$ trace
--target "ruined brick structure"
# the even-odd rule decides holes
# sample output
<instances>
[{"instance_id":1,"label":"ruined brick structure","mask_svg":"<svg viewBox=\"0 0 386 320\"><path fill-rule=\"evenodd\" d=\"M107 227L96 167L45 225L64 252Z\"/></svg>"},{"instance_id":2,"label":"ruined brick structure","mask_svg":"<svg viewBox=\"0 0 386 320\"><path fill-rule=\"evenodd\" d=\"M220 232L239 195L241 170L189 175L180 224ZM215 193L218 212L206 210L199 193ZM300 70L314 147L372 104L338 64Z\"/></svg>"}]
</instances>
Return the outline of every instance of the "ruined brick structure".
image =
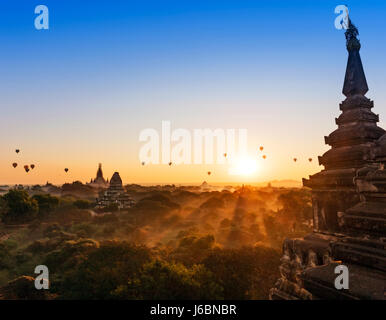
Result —
<instances>
[{"instance_id":1,"label":"ruined brick structure","mask_svg":"<svg viewBox=\"0 0 386 320\"><path fill-rule=\"evenodd\" d=\"M312 199L314 228L313 233L302 239L286 239L283 245L282 264L280 268L281 276L270 293L270 299L385 299L386 273L386 171L384 167L386 160L386 132L376 125L380 118L371 111L374 102L365 96L368 88L359 52L361 48L356 27L349 20L349 26L345 34L348 53L348 60L343 90L346 99L340 104L341 115L336 119L337 129L324 139L332 148L319 158L319 163L324 166L324 170L303 180L303 185L312 189ZM334 272L335 267L340 264L347 266L349 271L349 289L336 290L334 283L337 276Z\"/></svg>"}]
</instances>

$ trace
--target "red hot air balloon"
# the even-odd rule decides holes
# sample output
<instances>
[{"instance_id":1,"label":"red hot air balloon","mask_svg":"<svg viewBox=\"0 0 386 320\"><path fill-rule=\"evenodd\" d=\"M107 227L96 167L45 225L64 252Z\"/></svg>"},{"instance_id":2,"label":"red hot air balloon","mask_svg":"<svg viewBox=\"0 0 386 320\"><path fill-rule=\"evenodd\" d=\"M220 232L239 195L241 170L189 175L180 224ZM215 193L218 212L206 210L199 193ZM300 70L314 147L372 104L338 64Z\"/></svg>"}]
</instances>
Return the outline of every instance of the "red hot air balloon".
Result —
<instances>
[{"instance_id":1,"label":"red hot air balloon","mask_svg":"<svg viewBox=\"0 0 386 320\"><path fill-rule=\"evenodd\" d=\"M169 166L173 165L172 164L172 162L169 162Z\"/></svg>"},{"instance_id":2,"label":"red hot air balloon","mask_svg":"<svg viewBox=\"0 0 386 320\"><path fill-rule=\"evenodd\" d=\"M18 149L16 149L15 152L18 153L21 151Z\"/></svg>"},{"instance_id":3,"label":"red hot air balloon","mask_svg":"<svg viewBox=\"0 0 386 320\"><path fill-rule=\"evenodd\" d=\"M66 168L63 170L67 173L69 170L70 169Z\"/></svg>"},{"instance_id":4,"label":"red hot air balloon","mask_svg":"<svg viewBox=\"0 0 386 320\"><path fill-rule=\"evenodd\" d=\"M34 166L36 165L32 164L30 165L31 169L34 169L36 167Z\"/></svg>"},{"instance_id":5,"label":"red hot air balloon","mask_svg":"<svg viewBox=\"0 0 386 320\"><path fill-rule=\"evenodd\" d=\"M211 172L209 171L206 173L209 175L211 175Z\"/></svg>"},{"instance_id":6,"label":"red hot air balloon","mask_svg":"<svg viewBox=\"0 0 386 320\"><path fill-rule=\"evenodd\" d=\"M312 162L312 158L307 159L310 161L308 162Z\"/></svg>"},{"instance_id":7,"label":"red hot air balloon","mask_svg":"<svg viewBox=\"0 0 386 320\"><path fill-rule=\"evenodd\" d=\"M27 166L29 165L25 165L24 168L27 173L30 171L29 167Z\"/></svg>"},{"instance_id":8,"label":"red hot air balloon","mask_svg":"<svg viewBox=\"0 0 386 320\"><path fill-rule=\"evenodd\" d=\"M260 146L260 151L263 151L264 147L262 146Z\"/></svg>"},{"instance_id":9,"label":"red hot air balloon","mask_svg":"<svg viewBox=\"0 0 386 320\"><path fill-rule=\"evenodd\" d=\"M294 158L293 161L296 162L297 160L297 158Z\"/></svg>"},{"instance_id":10,"label":"red hot air balloon","mask_svg":"<svg viewBox=\"0 0 386 320\"><path fill-rule=\"evenodd\" d=\"M16 168L18 164L17 163L13 163L12 165L15 169Z\"/></svg>"}]
</instances>

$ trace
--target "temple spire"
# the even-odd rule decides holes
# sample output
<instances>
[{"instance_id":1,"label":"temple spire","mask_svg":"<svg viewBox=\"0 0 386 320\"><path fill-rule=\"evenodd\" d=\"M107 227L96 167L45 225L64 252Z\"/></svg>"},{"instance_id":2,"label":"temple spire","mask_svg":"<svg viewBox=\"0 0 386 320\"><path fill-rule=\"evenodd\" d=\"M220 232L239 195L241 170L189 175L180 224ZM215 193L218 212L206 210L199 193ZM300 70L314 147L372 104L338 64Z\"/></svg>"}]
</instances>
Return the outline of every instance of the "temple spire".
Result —
<instances>
[{"instance_id":1,"label":"temple spire","mask_svg":"<svg viewBox=\"0 0 386 320\"><path fill-rule=\"evenodd\" d=\"M361 95L365 95L368 91L368 87L362 64L359 52L361 47L360 43L357 37L359 33L358 30L349 18L348 21L348 27L345 33L346 39L346 45L349 55L347 64L345 77L343 89L343 94L347 97L352 96L357 94Z\"/></svg>"},{"instance_id":2,"label":"temple spire","mask_svg":"<svg viewBox=\"0 0 386 320\"><path fill-rule=\"evenodd\" d=\"M102 165L103 164L99 163L97 174L97 175L96 179L101 178L103 179Z\"/></svg>"}]
</instances>

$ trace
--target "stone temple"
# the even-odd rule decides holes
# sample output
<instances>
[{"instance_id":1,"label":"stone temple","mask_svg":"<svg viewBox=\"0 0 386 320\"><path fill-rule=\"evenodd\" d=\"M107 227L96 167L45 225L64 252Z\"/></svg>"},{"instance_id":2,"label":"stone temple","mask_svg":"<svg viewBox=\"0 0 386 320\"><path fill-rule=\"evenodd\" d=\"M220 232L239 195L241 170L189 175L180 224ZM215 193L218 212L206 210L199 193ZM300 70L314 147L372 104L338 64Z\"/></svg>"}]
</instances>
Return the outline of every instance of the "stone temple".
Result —
<instances>
[{"instance_id":1,"label":"stone temple","mask_svg":"<svg viewBox=\"0 0 386 320\"><path fill-rule=\"evenodd\" d=\"M104 188L108 187L108 178L106 181L103 176L102 165L100 162L98 168L96 176L97 177L93 180L92 178L89 184L88 182L88 185L96 188Z\"/></svg>"},{"instance_id":2,"label":"stone temple","mask_svg":"<svg viewBox=\"0 0 386 320\"><path fill-rule=\"evenodd\" d=\"M123 209L130 208L134 203L134 201L124 189L123 187L121 178L118 172L115 172L111 178L109 187L105 190L100 193L97 202L97 208L104 208L112 206L117 204L118 209Z\"/></svg>"},{"instance_id":3,"label":"stone temple","mask_svg":"<svg viewBox=\"0 0 386 320\"><path fill-rule=\"evenodd\" d=\"M340 105L341 114L335 121L338 128L325 138L325 142L332 148L319 158L319 163L325 167L322 171L313 175L308 179L303 179L303 186L311 188L312 195L313 217L314 228L313 233L302 239L286 239L283 245L283 255L280 269L281 277L270 292L270 299L386 299L386 171L384 167L386 160L386 131L376 125L380 117L371 110L375 104L364 95L369 91L359 52L361 45L357 37L359 32L350 20L345 34L348 53L348 60L343 89L346 98ZM336 289L334 280L339 276L334 272L337 265L345 265L349 272L349 289Z\"/></svg>"}]
</instances>

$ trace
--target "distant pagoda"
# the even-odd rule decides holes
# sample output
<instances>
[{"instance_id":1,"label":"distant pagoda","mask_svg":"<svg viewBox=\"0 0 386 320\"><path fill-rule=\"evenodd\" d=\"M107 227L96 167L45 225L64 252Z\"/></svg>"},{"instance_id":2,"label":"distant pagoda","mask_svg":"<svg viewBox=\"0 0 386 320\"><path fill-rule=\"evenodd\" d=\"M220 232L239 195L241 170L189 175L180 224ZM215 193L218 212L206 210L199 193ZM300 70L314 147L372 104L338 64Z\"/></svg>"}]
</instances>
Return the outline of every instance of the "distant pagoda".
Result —
<instances>
[{"instance_id":1,"label":"distant pagoda","mask_svg":"<svg viewBox=\"0 0 386 320\"><path fill-rule=\"evenodd\" d=\"M313 222L314 228L313 233L302 239L286 239L283 245L283 253L282 264L280 268L281 276L270 293L270 299L385 299L386 267L386 171L384 167L386 160L386 135L384 130L376 125L380 117L372 112L373 102L365 96L368 88L359 52L361 47L358 37L358 31L349 18L349 24L345 34L348 53L348 60L343 89L346 98L340 105L341 115L336 119L337 129L324 139L332 148L319 158L319 163L326 168L308 179L303 179L303 185L312 189ZM336 266L341 264L347 266L349 271L349 290L337 290L333 284L337 276L334 272Z\"/></svg>"},{"instance_id":2,"label":"distant pagoda","mask_svg":"<svg viewBox=\"0 0 386 320\"><path fill-rule=\"evenodd\" d=\"M98 168L96 176L97 177L93 180L92 178L89 184L87 185L89 185L96 188L104 188L108 187L108 180L105 180L103 176L102 165L100 162Z\"/></svg>"},{"instance_id":3,"label":"distant pagoda","mask_svg":"<svg viewBox=\"0 0 386 320\"><path fill-rule=\"evenodd\" d=\"M110 180L110 184L107 190L101 192L99 197L97 200L97 208L104 208L109 207L115 205L120 209L125 209L131 207L134 203L134 201L124 189L123 187L121 178L118 172L115 172Z\"/></svg>"}]
</instances>

